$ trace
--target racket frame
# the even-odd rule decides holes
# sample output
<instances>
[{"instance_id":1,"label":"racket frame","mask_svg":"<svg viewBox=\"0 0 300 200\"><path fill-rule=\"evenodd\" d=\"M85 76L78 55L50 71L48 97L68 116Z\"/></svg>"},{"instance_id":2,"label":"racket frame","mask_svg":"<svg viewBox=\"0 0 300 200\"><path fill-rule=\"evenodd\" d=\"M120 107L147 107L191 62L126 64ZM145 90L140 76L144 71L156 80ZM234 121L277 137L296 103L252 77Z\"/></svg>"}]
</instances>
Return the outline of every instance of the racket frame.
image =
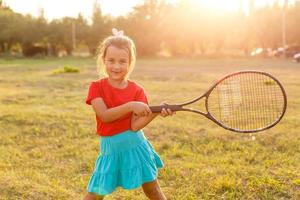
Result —
<instances>
[{"instance_id":1,"label":"racket frame","mask_svg":"<svg viewBox=\"0 0 300 200\"><path fill-rule=\"evenodd\" d=\"M281 120L284 115L286 111L287 105L287 98L286 93L282 85L279 81L279 80L270 74L266 72L253 70L244 70L242 71L238 71L227 75L215 82L205 93L198 97L190 101L179 104L166 104L159 106L150 106L151 111L154 112L159 112L163 109L161 108L169 109L173 111L186 111L196 113L202 115L211 120L223 128L231 131L243 133L252 133L262 131L270 128L274 126ZM220 122L209 112L208 105L209 96L212 91L219 85L219 83L228 78L234 76L241 74L245 74L243 73L255 73L264 75L269 77L275 81L279 86L282 92L283 96L284 103L282 112L279 118L277 118L274 122L267 126L259 129L251 130L242 130L231 128ZM198 101L203 98L205 98L205 106L206 112L204 112L191 108L184 108L184 106L191 104Z\"/></svg>"}]
</instances>

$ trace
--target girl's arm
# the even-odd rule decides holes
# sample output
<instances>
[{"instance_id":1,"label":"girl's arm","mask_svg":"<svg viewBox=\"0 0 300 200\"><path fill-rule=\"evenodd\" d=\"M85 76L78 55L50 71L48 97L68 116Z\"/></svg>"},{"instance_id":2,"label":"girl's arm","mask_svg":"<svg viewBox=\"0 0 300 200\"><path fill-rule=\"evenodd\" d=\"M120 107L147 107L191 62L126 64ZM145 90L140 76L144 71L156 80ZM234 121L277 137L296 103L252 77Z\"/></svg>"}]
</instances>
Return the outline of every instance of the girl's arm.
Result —
<instances>
[{"instance_id":1,"label":"girl's arm","mask_svg":"<svg viewBox=\"0 0 300 200\"><path fill-rule=\"evenodd\" d=\"M161 112L162 113L150 113L149 115L145 116L138 116L133 114L131 120L131 128L133 131L137 131L143 128L148 124L156 117L160 114L161 116L166 117L166 116L175 114L175 112L173 112L169 109L165 110L164 108Z\"/></svg>"},{"instance_id":2,"label":"girl's arm","mask_svg":"<svg viewBox=\"0 0 300 200\"><path fill-rule=\"evenodd\" d=\"M131 120L131 128L133 131L137 131L143 128L148 124L157 116L158 116L159 113L151 113L150 115L146 116L137 116L133 114Z\"/></svg>"},{"instance_id":3,"label":"girl's arm","mask_svg":"<svg viewBox=\"0 0 300 200\"><path fill-rule=\"evenodd\" d=\"M129 102L119 106L111 108L108 108L102 98L96 98L91 101L91 103L93 108L96 114L100 118L102 122L107 123L114 121L127 114L132 112L134 113L138 116L149 115L151 112L148 106L145 104L141 102L134 102L136 101Z\"/></svg>"}]
</instances>

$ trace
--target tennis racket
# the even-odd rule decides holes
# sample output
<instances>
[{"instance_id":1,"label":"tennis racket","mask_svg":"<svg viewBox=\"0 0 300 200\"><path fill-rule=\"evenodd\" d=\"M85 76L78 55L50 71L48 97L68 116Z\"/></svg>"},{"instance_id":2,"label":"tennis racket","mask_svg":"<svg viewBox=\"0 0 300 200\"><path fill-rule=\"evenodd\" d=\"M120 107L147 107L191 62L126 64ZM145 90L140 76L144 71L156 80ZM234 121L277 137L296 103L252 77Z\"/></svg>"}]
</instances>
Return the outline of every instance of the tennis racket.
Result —
<instances>
[{"instance_id":1,"label":"tennis racket","mask_svg":"<svg viewBox=\"0 0 300 200\"><path fill-rule=\"evenodd\" d=\"M228 130L237 132L248 133L262 131L270 128L276 125L282 118L286 110L287 104L287 99L285 91L281 83L274 77L266 72L256 71L240 71L228 75L218 81L206 92L202 95L190 101L180 104L176 104L172 105L166 104L159 106L150 106L151 111L155 113L161 112L162 108L169 109L173 111L186 111L196 113L202 115L211 120L220 126ZM204 98L205 100L205 104L206 112L201 111L194 108L185 107L196 102Z\"/></svg>"}]
</instances>

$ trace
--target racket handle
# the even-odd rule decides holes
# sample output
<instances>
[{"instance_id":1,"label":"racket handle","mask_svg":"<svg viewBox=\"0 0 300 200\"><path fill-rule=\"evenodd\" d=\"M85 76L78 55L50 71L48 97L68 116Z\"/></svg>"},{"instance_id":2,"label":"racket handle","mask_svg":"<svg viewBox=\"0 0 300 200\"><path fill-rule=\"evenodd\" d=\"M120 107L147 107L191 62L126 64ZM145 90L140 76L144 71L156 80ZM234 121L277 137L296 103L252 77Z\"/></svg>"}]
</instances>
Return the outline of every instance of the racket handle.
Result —
<instances>
[{"instance_id":1,"label":"racket handle","mask_svg":"<svg viewBox=\"0 0 300 200\"><path fill-rule=\"evenodd\" d=\"M154 106L150 106L151 111L154 113L160 113L163 108L168 109L170 109L172 111L177 111L182 110L182 107L178 105L170 105L164 104L166 105Z\"/></svg>"}]
</instances>

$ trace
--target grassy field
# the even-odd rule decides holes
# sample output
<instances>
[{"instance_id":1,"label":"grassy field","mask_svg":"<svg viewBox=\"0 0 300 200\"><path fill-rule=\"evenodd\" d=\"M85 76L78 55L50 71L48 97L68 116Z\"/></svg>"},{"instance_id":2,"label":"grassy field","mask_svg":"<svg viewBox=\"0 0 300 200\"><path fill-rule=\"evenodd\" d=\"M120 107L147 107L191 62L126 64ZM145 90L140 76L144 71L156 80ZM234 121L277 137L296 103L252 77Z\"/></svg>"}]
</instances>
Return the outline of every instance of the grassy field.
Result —
<instances>
[{"instance_id":1,"label":"grassy field","mask_svg":"<svg viewBox=\"0 0 300 200\"><path fill-rule=\"evenodd\" d=\"M168 198L174 200L224 199L300 199L300 65L289 60L241 59L223 59L201 59L195 60L181 59L163 60L155 59L139 60L131 79L144 86L151 104L158 104L162 101L175 102L182 102L198 96L219 78L228 73L239 70L254 69L270 72L282 82L286 89L288 97L288 109L282 121L272 129L256 134L242 134L226 131L205 118L189 113L178 113L173 117L156 119L143 130L165 163L165 168L159 171L159 179L163 190ZM93 110L84 103L90 81L97 79L95 63L93 59L74 58L50 59L20 59L10 60L0 59L0 200L26 199L35 200L81 199L85 193L85 189L93 169L98 152L98 138L95 134L95 122ZM119 189L105 199L140 200L146 199L141 189L127 191ZM67 65L80 68L80 73L52 73L56 69Z\"/></svg>"}]
</instances>

